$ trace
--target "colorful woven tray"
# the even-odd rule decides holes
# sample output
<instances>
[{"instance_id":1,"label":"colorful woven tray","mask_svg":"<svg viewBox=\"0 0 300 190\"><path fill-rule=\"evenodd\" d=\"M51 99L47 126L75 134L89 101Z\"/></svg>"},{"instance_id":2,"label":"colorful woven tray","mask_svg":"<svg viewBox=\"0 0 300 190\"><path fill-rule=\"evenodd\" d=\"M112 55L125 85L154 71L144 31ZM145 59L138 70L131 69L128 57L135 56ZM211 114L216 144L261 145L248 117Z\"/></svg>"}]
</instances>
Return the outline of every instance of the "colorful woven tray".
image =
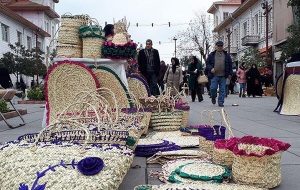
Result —
<instances>
[{"instance_id":1,"label":"colorful woven tray","mask_svg":"<svg viewBox=\"0 0 300 190\"><path fill-rule=\"evenodd\" d=\"M99 80L102 88L107 88L111 90L115 95L118 105L121 108L127 108L131 107L130 98L131 100L128 90L119 77L113 70L104 66L100 66L93 70L96 76ZM113 106L113 101L110 96L108 96L105 94L103 94L103 98L104 96Z\"/></svg>"},{"instance_id":2,"label":"colorful woven tray","mask_svg":"<svg viewBox=\"0 0 300 190\"><path fill-rule=\"evenodd\" d=\"M199 146L199 138L196 136L183 136L181 132L179 131L170 131L168 132L153 132L148 135L148 138L165 140L173 142L177 145L181 147L192 147Z\"/></svg>"},{"instance_id":3,"label":"colorful woven tray","mask_svg":"<svg viewBox=\"0 0 300 190\"><path fill-rule=\"evenodd\" d=\"M100 85L96 77L93 73L92 70L87 67L83 64L76 62L64 61L60 61L62 62L58 62L49 69L47 76L45 80L45 87L47 115L47 124L54 121L58 114L60 114L65 108L74 103L77 99L76 95L83 91L90 91L95 90L100 87Z\"/></svg>"},{"instance_id":4,"label":"colorful woven tray","mask_svg":"<svg viewBox=\"0 0 300 190\"><path fill-rule=\"evenodd\" d=\"M136 148L135 151L136 156L147 157L151 156L161 151L161 152L165 151L176 150L180 149L180 147L171 142L167 141L158 140L148 139L140 139Z\"/></svg>"}]
</instances>

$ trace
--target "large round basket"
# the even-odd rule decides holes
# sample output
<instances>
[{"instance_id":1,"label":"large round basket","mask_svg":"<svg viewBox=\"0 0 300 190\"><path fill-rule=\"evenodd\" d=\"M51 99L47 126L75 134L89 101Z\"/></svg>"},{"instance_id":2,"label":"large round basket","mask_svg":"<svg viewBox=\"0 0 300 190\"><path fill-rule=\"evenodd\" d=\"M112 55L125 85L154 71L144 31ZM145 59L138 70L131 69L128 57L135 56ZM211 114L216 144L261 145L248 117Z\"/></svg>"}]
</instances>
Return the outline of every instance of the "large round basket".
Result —
<instances>
[{"instance_id":1,"label":"large round basket","mask_svg":"<svg viewBox=\"0 0 300 190\"><path fill-rule=\"evenodd\" d=\"M49 69L45 82L46 101L47 111L47 122L48 124L54 121L58 114L62 112L69 106L73 104L77 99L77 94L83 91L89 91L96 90L100 86L98 81L92 71L83 64L75 62L66 61L62 61L56 63L53 67Z\"/></svg>"},{"instance_id":2,"label":"large round basket","mask_svg":"<svg viewBox=\"0 0 300 190\"><path fill-rule=\"evenodd\" d=\"M182 116L182 111L176 111L174 112L156 112L152 114L151 119L151 125L153 128L153 130L160 131L168 131L179 130L181 126Z\"/></svg>"},{"instance_id":3,"label":"large round basket","mask_svg":"<svg viewBox=\"0 0 300 190\"><path fill-rule=\"evenodd\" d=\"M82 52L82 56L85 58L100 58L101 56L101 48L104 41L102 38L93 37L90 37L86 38L82 38L83 48Z\"/></svg>"},{"instance_id":4,"label":"large round basket","mask_svg":"<svg viewBox=\"0 0 300 190\"><path fill-rule=\"evenodd\" d=\"M281 156L282 152L288 149L290 145L286 143L272 139L253 137L247 136L240 139L238 144L234 147L234 161L232 167L233 180L238 183L242 184L253 185L258 187L267 188L273 188L277 186L281 183L281 164L280 166Z\"/></svg>"},{"instance_id":5,"label":"large round basket","mask_svg":"<svg viewBox=\"0 0 300 190\"><path fill-rule=\"evenodd\" d=\"M117 74L111 69L107 67L103 66L100 66L93 70L96 76L99 80L102 88L107 88L111 90L115 95L115 97L117 101L118 106L121 108L130 108L131 106L131 99L127 88L123 83ZM106 98L110 104L110 105L114 105L115 100L113 100L111 96L106 94L102 94L104 98Z\"/></svg>"},{"instance_id":6,"label":"large round basket","mask_svg":"<svg viewBox=\"0 0 300 190\"><path fill-rule=\"evenodd\" d=\"M82 47L78 45L71 45L65 44L63 45L58 45L57 48L57 55L58 57L75 58L81 58L82 56Z\"/></svg>"}]
</instances>

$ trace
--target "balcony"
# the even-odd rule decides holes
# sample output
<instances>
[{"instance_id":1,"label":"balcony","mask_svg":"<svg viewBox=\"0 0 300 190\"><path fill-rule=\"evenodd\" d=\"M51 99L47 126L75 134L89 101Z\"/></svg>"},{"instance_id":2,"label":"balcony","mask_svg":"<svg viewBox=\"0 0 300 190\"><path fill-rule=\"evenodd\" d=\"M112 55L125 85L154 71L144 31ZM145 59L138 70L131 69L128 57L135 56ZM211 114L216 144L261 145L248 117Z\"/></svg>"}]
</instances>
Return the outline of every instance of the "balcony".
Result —
<instances>
[{"instance_id":1,"label":"balcony","mask_svg":"<svg viewBox=\"0 0 300 190\"><path fill-rule=\"evenodd\" d=\"M230 54L237 54L237 47L230 47ZM224 50L228 52L228 47L225 47Z\"/></svg>"},{"instance_id":2,"label":"balcony","mask_svg":"<svg viewBox=\"0 0 300 190\"><path fill-rule=\"evenodd\" d=\"M242 46L254 46L258 45L259 41L259 36L257 35L248 35L242 38Z\"/></svg>"}]
</instances>

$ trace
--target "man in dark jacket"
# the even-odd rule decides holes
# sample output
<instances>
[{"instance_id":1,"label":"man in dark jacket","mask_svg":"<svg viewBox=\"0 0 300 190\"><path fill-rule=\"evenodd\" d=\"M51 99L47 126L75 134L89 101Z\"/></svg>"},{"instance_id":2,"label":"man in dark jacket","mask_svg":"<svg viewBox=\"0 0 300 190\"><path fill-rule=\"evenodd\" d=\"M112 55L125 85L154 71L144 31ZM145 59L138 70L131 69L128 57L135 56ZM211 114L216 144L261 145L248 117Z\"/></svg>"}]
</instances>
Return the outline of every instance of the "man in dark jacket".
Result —
<instances>
[{"instance_id":1,"label":"man in dark jacket","mask_svg":"<svg viewBox=\"0 0 300 190\"><path fill-rule=\"evenodd\" d=\"M226 93L226 80L227 78L231 78L233 72L232 67L232 60L230 56L223 48L223 43L222 41L218 41L217 43L216 41L216 51L210 53L207 59L206 64L206 68L208 72L208 77L211 81L210 91L213 105L214 104L216 104L217 90L219 86L219 90L218 103L219 107L224 107L224 100Z\"/></svg>"},{"instance_id":2,"label":"man in dark jacket","mask_svg":"<svg viewBox=\"0 0 300 190\"><path fill-rule=\"evenodd\" d=\"M159 95L158 83L158 79L160 70L160 59L158 50L152 48L152 40L148 39L146 42L146 48L141 50L139 53L138 58L139 70L144 77L146 78L150 88L151 95L155 95L153 96Z\"/></svg>"}]
</instances>

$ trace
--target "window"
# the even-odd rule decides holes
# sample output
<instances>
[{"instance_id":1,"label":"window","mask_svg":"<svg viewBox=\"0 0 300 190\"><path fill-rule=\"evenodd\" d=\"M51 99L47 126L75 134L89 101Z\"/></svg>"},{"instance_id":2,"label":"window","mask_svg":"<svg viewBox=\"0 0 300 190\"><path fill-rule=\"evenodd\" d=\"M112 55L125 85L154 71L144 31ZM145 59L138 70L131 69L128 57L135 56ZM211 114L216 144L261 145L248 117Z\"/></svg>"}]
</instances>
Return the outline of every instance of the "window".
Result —
<instances>
[{"instance_id":1,"label":"window","mask_svg":"<svg viewBox=\"0 0 300 190\"><path fill-rule=\"evenodd\" d=\"M39 48L39 50L42 50L42 47L40 46L42 46L41 43L42 42L37 41L37 48Z\"/></svg>"},{"instance_id":2,"label":"window","mask_svg":"<svg viewBox=\"0 0 300 190\"><path fill-rule=\"evenodd\" d=\"M52 26L52 36L50 37L54 38L55 32L55 28L56 27Z\"/></svg>"},{"instance_id":3,"label":"window","mask_svg":"<svg viewBox=\"0 0 300 190\"><path fill-rule=\"evenodd\" d=\"M247 34L248 22L247 21L243 23L243 36L245 37Z\"/></svg>"},{"instance_id":4,"label":"window","mask_svg":"<svg viewBox=\"0 0 300 190\"><path fill-rule=\"evenodd\" d=\"M259 16L257 13L254 18L254 34L259 34Z\"/></svg>"},{"instance_id":5,"label":"window","mask_svg":"<svg viewBox=\"0 0 300 190\"><path fill-rule=\"evenodd\" d=\"M6 24L1 24L2 36L2 40L6 42L9 42L9 26L5 25Z\"/></svg>"},{"instance_id":6,"label":"window","mask_svg":"<svg viewBox=\"0 0 300 190\"><path fill-rule=\"evenodd\" d=\"M18 31L17 32L17 41L21 46L22 44L22 33Z\"/></svg>"},{"instance_id":7,"label":"window","mask_svg":"<svg viewBox=\"0 0 300 190\"><path fill-rule=\"evenodd\" d=\"M224 12L223 15L223 19L226 20L228 18L229 14L229 12Z\"/></svg>"},{"instance_id":8,"label":"window","mask_svg":"<svg viewBox=\"0 0 300 190\"><path fill-rule=\"evenodd\" d=\"M234 29L233 34L233 45L234 47L238 47L238 30L236 29Z\"/></svg>"},{"instance_id":9,"label":"window","mask_svg":"<svg viewBox=\"0 0 300 190\"><path fill-rule=\"evenodd\" d=\"M49 24L47 21L46 27L46 31L49 33L50 33L50 29Z\"/></svg>"},{"instance_id":10,"label":"window","mask_svg":"<svg viewBox=\"0 0 300 190\"><path fill-rule=\"evenodd\" d=\"M31 50L32 48L32 41L31 37L27 36L27 49Z\"/></svg>"},{"instance_id":11,"label":"window","mask_svg":"<svg viewBox=\"0 0 300 190\"><path fill-rule=\"evenodd\" d=\"M218 20L218 16L216 16L215 19L215 26L217 26L219 22Z\"/></svg>"}]
</instances>

